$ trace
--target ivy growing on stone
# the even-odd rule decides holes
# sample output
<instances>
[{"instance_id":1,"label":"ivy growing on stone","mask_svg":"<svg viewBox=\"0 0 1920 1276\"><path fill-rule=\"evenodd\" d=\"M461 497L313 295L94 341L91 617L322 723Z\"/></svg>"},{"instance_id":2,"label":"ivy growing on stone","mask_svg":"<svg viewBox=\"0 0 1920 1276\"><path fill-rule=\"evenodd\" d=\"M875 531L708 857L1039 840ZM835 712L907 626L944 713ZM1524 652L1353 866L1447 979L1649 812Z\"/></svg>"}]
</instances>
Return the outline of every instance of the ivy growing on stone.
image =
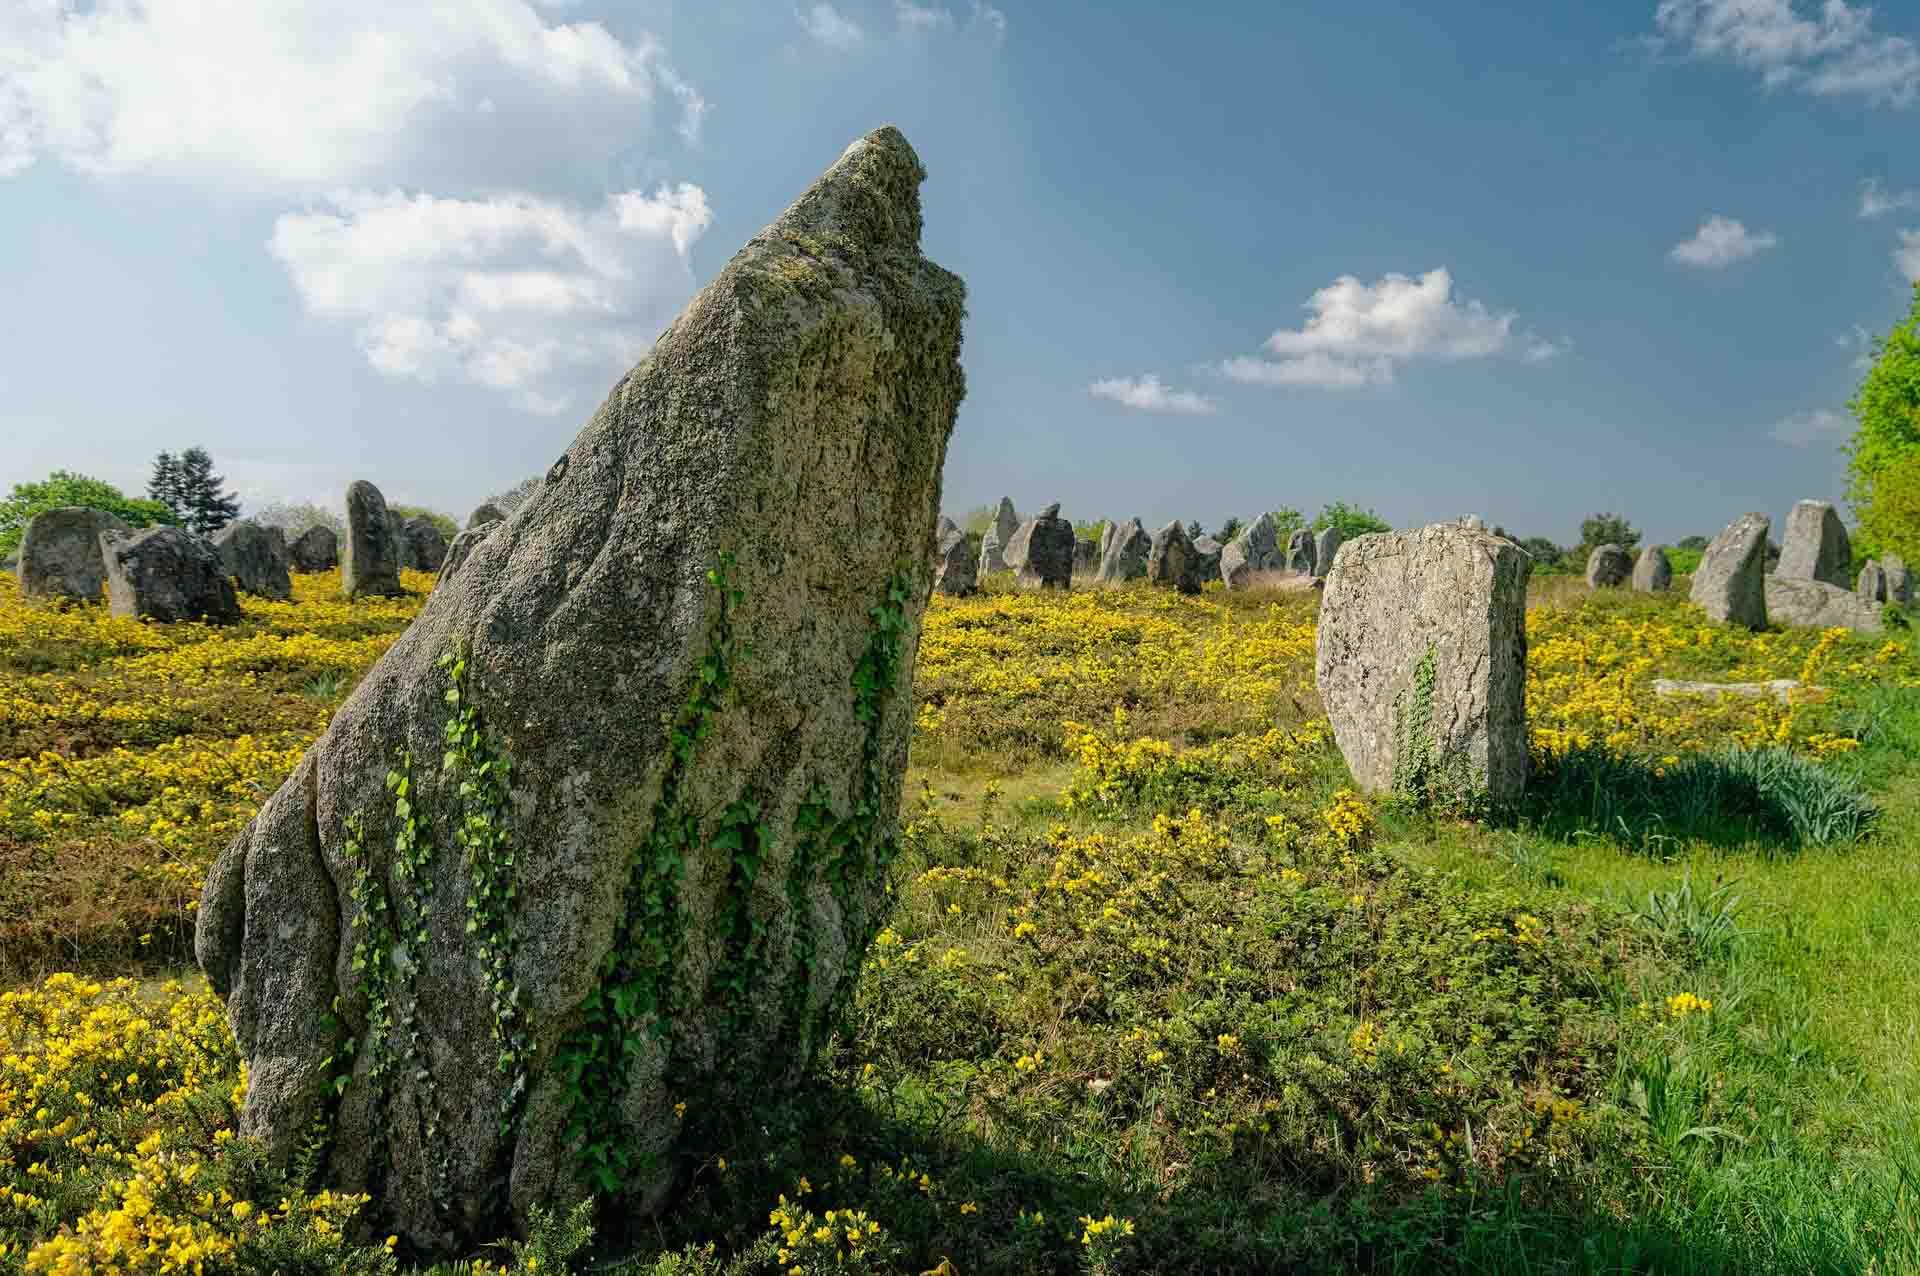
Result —
<instances>
[{"instance_id":1,"label":"ivy growing on stone","mask_svg":"<svg viewBox=\"0 0 1920 1276\"><path fill-rule=\"evenodd\" d=\"M1437 679L1436 648L1431 642L1414 668L1411 683L1396 695L1393 706L1395 745L1392 790L1420 807L1443 806L1466 814L1481 810L1486 802L1485 784L1472 775L1470 765L1462 757L1444 758L1434 736L1433 709Z\"/></svg>"}]
</instances>

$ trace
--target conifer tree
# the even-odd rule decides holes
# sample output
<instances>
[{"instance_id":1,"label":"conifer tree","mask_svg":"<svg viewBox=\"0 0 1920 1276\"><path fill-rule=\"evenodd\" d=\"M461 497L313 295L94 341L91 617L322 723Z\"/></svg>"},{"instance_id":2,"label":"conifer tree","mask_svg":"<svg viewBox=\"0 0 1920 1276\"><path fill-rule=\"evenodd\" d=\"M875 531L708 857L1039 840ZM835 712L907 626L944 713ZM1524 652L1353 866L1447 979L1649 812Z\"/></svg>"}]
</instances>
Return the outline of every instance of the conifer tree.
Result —
<instances>
[{"instance_id":1,"label":"conifer tree","mask_svg":"<svg viewBox=\"0 0 1920 1276\"><path fill-rule=\"evenodd\" d=\"M222 490L223 478L212 471L213 461L203 448L195 447L184 451L177 460L178 488L182 520L191 531L203 537L223 528L237 516L241 502Z\"/></svg>"}]
</instances>

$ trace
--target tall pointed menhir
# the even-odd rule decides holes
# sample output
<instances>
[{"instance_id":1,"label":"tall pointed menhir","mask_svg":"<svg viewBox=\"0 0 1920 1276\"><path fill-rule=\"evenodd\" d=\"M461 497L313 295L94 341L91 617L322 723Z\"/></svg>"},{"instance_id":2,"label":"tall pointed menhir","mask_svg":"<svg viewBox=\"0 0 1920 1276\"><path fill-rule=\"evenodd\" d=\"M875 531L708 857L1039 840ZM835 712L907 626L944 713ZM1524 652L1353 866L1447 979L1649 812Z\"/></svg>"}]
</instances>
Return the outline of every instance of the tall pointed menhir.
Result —
<instances>
[{"instance_id":1,"label":"tall pointed menhir","mask_svg":"<svg viewBox=\"0 0 1920 1276\"><path fill-rule=\"evenodd\" d=\"M796 1079L878 926L910 730L910 691L945 452L962 394L963 283L920 253L922 165L902 134L889 126L858 140L790 207L738 252L607 398L516 517L495 525L334 717L326 733L213 868L201 902L196 951L228 1011L250 1076L242 1123L284 1158L320 1127L332 1186L373 1192L376 1226L443 1253L491 1235L538 1203L562 1208L586 1187L652 1209L673 1179L680 1104L747 1102Z\"/></svg>"}]
</instances>

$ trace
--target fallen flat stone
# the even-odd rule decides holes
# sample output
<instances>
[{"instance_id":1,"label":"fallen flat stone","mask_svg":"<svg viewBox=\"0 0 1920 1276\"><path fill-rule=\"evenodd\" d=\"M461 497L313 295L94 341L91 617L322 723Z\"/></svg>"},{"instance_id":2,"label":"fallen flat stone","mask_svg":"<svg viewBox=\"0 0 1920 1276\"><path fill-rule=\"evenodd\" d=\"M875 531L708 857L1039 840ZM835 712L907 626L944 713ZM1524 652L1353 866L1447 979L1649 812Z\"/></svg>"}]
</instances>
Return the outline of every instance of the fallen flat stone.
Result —
<instances>
[{"instance_id":1,"label":"fallen flat stone","mask_svg":"<svg viewBox=\"0 0 1920 1276\"><path fill-rule=\"evenodd\" d=\"M1797 699L1810 701L1824 698L1828 689L1820 686L1805 686L1795 679L1779 679L1763 682L1739 683L1722 683L1661 679L1652 680L1651 686L1656 695L1667 696L1697 695L1716 700L1728 696L1739 698L1771 698L1787 704L1796 699L1796 692L1802 693Z\"/></svg>"},{"instance_id":2,"label":"fallen flat stone","mask_svg":"<svg viewBox=\"0 0 1920 1276\"><path fill-rule=\"evenodd\" d=\"M1346 764L1362 789L1477 803L1482 797L1500 805L1520 798L1527 772L1525 600L1532 559L1509 540L1454 522L1414 530L1366 535L1345 545L1325 583L1317 626L1316 682Z\"/></svg>"},{"instance_id":3,"label":"fallen flat stone","mask_svg":"<svg viewBox=\"0 0 1920 1276\"><path fill-rule=\"evenodd\" d=\"M91 602L99 600L108 575L99 538L105 532L130 532L130 526L111 513L84 507L62 507L40 512L27 520L18 551L17 571L21 595L28 598L69 598Z\"/></svg>"},{"instance_id":4,"label":"fallen flat stone","mask_svg":"<svg viewBox=\"0 0 1920 1276\"><path fill-rule=\"evenodd\" d=\"M942 466L961 395L962 282L920 255L919 159L892 127L858 140L822 178L726 263L610 394L527 502L490 532L333 715L326 732L213 867L197 913L196 954L227 1009L248 1080L240 1127L284 1164L331 1109L325 1187L377 1191L365 1225L431 1254L466 1253L540 1207L565 1209L602 1168L616 1186L597 1189L628 1217L660 1209L694 1148L678 1110L751 1113L806 1075L883 920L914 704L910 680L934 564L900 546L928 544L938 513ZM404 815L384 778L412 758ZM354 955L374 927L392 924L391 941ZM352 1074L336 1100L331 1077L346 1057ZM480 754L511 766L480 771Z\"/></svg>"},{"instance_id":5,"label":"fallen flat stone","mask_svg":"<svg viewBox=\"0 0 1920 1276\"><path fill-rule=\"evenodd\" d=\"M111 530L101 533L100 541L107 572L107 590L111 615L169 623L192 621L221 625L237 622L242 614L233 584L223 567L220 554L211 543L177 527L155 527L137 533Z\"/></svg>"},{"instance_id":6,"label":"fallen flat stone","mask_svg":"<svg viewBox=\"0 0 1920 1276\"><path fill-rule=\"evenodd\" d=\"M1736 518L1711 541L1692 577L1690 600L1715 621L1742 625L1755 630L1766 629L1768 620L1764 570L1770 521L1763 513L1751 512Z\"/></svg>"}]
</instances>

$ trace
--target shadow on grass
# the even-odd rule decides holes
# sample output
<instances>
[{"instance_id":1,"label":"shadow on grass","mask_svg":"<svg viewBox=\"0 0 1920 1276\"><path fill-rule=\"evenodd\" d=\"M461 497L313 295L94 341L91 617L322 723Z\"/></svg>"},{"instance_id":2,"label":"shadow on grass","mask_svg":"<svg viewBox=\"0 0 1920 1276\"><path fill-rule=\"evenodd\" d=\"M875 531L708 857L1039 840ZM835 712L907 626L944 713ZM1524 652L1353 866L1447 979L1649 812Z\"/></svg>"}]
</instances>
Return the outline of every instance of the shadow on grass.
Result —
<instances>
[{"instance_id":1,"label":"shadow on grass","mask_svg":"<svg viewBox=\"0 0 1920 1276\"><path fill-rule=\"evenodd\" d=\"M783 1196L823 1217L828 1209L863 1209L901 1249L896 1263L848 1265L850 1273L947 1271L961 1274L1202 1273L1727 1273L1759 1270L1846 1273L1880 1270L1855 1235L1841 1229L1799 1229L1792 1239L1732 1244L1698 1227L1619 1218L1613 1210L1586 1204L1565 1178L1512 1179L1495 1185L1459 1183L1396 1199L1344 1191L1310 1165L1293 1165L1283 1177L1230 1159L1183 1190L1147 1191L1097 1155L1098 1142L1066 1133L1045 1159L992 1144L957 1128L965 1107L924 1095L887 1111L846 1090L824 1085L808 1100L768 1106L732 1130L702 1130L703 1141L728 1149L723 1172L716 1157L688 1169L677 1202L658 1218L642 1221L602 1220L600 1252L584 1266L593 1271L698 1276L788 1270L767 1216ZM1083 1217L1132 1219L1134 1232L1104 1266L1096 1266L1081 1239ZM708 1242L716 1253L686 1266L663 1259ZM804 1174L810 1190L795 1195Z\"/></svg>"},{"instance_id":2,"label":"shadow on grass","mask_svg":"<svg viewBox=\"0 0 1920 1276\"><path fill-rule=\"evenodd\" d=\"M1607 838L1639 853L1658 854L1670 846L1696 841L1727 849L1759 849L1776 854L1856 842L1873 828L1879 811L1855 777L1779 748L1731 746L1717 752L1688 754L1670 764L1615 755L1598 748L1575 749L1533 770L1517 817L1520 824L1561 840L1593 836Z\"/></svg>"}]
</instances>

